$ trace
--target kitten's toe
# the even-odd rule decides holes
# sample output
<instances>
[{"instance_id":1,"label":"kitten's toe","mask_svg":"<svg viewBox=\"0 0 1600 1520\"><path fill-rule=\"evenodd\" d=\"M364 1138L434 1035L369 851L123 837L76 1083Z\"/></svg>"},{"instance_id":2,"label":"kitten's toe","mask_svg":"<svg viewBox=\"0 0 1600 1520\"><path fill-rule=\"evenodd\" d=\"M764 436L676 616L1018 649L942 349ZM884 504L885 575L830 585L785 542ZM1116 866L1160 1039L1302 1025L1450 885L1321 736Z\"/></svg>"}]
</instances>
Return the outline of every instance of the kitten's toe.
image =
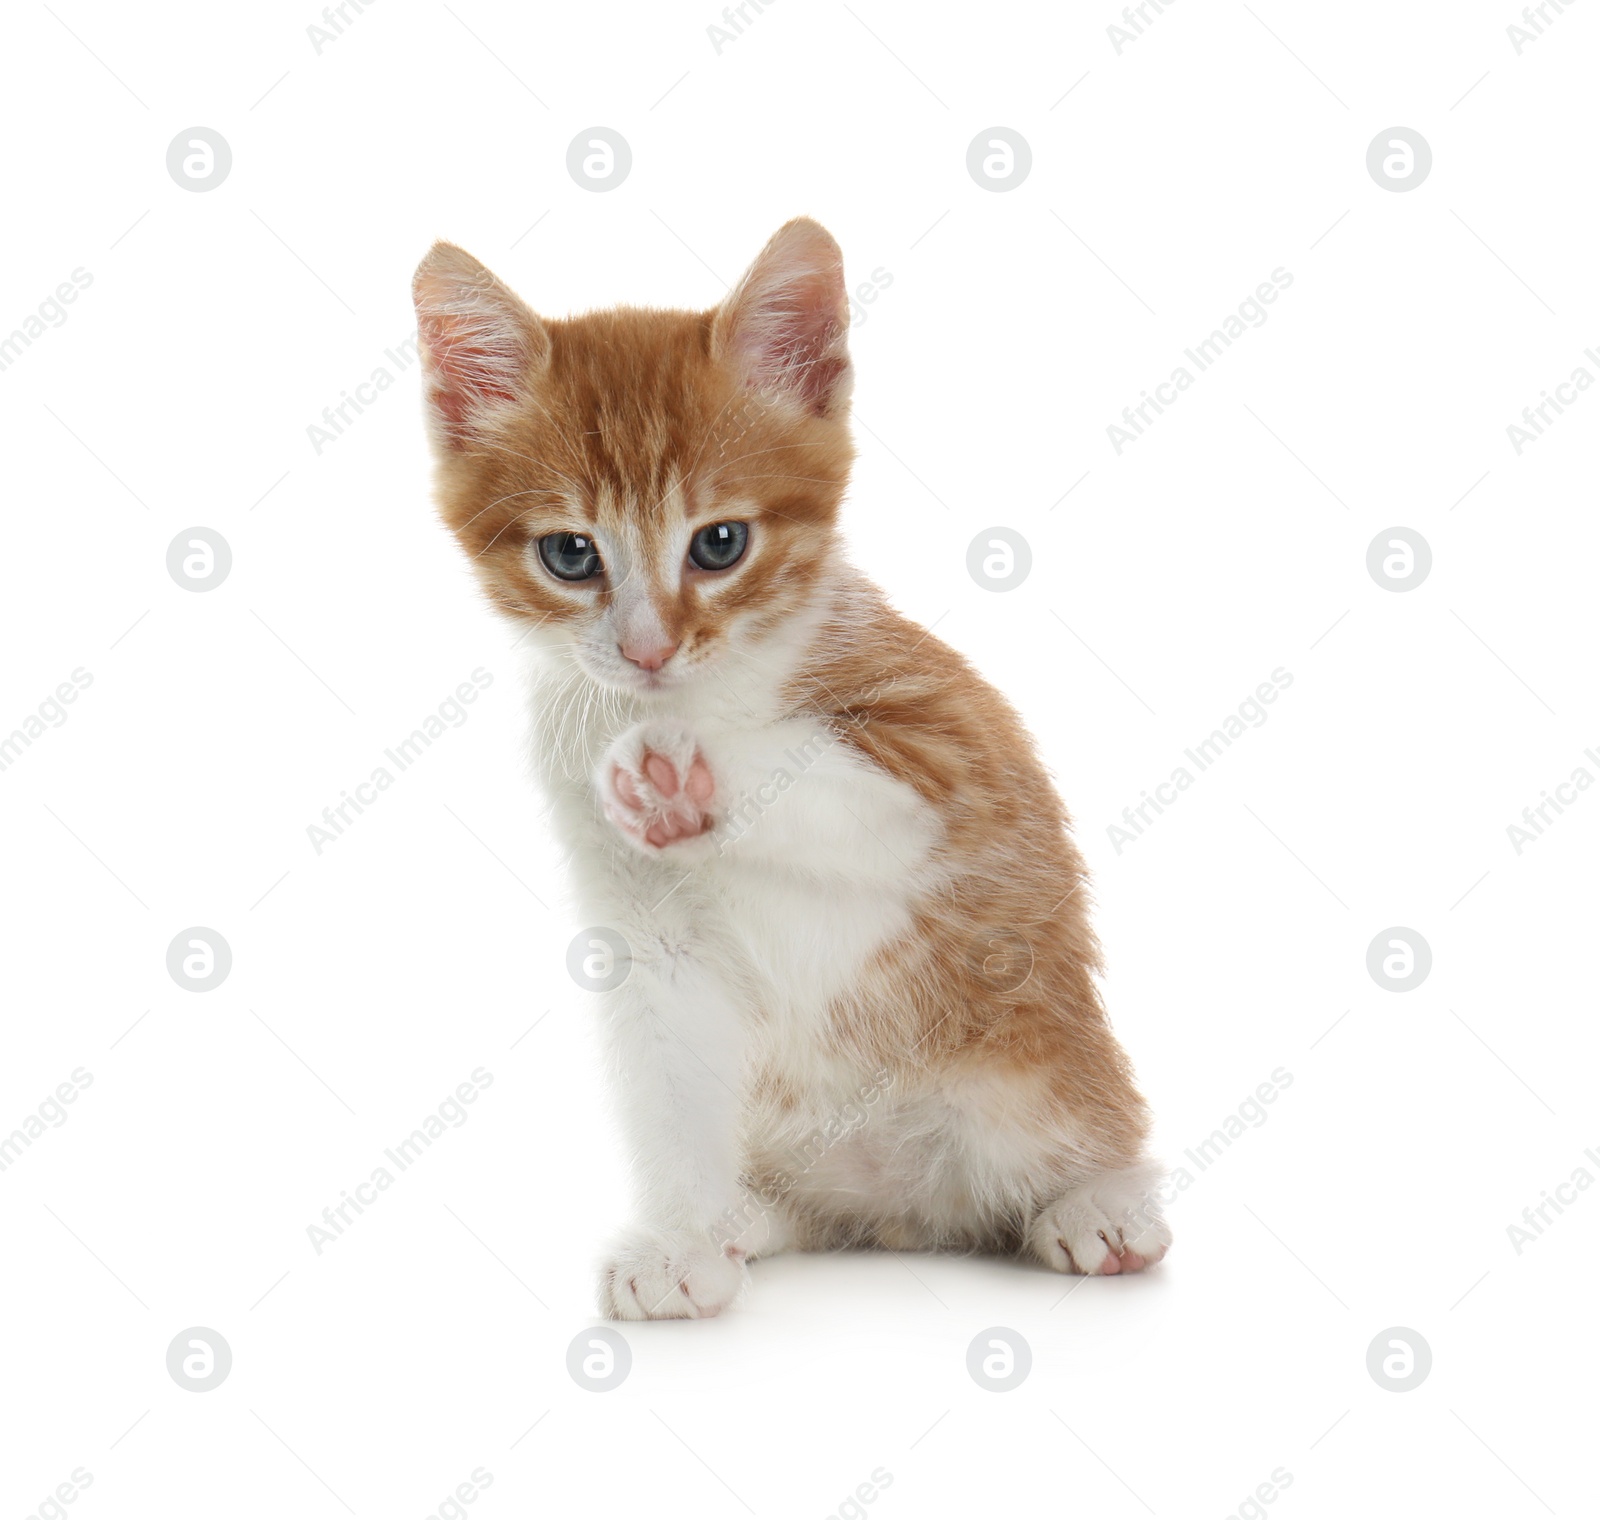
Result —
<instances>
[{"instance_id":1,"label":"kitten's toe","mask_svg":"<svg viewBox=\"0 0 1600 1520\"><path fill-rule=\"evenodd\" d=\"M684 783L684 792L691 801L702 805L709 804L714 794L715 786L711 772L703 756L697 752L694 757Z\"/></svg>"},{"instance_id":2,"label":"kitten's toe","mask_svg":"<svg viewBox=\"0 0 1600 1520\"><path fill-rule=\"evenodd\" d=\"M667 800L677 796L680 790L680 783L676 767L668 758L653 751L645 751L642 763L644 771L660 795Z\"/></svg>"},{"instance_id":3,"label":"kitten's toe","mask_svg":"<svg viewBox=\"0 0 1600 1520\"><path fill-rule=\"evenodd\" d=\"M646 807L646 801L627 774L620 766L613 765L610 778L612 791L617 800L626 808L632 812L643 812Z\"/></svg>"},{"instance_id":4,"label":"kitten's toe","mask_svg":"<svg viewBox=\"0 0 1600 1520\"><path fill-rule=\"evenodd\" d=\"M700 837L714 825L711 806L716 789L711 769L690 734L654 725L640 725L622 736L612 747L601 770L601 800L606 815L631 842L649 853Z\"/></svg>"},{"instance_id":5,"label":"kitten's toe","mask_svg":"<svg viewBox=\"0 0 1600 1520\"><path fill-rule=\"evenodd\" d=\"M668 1319L697 1319L714 1317L737 1298L748 1276L741 1257L719 1249L709 1238L693 1233L634 1231L620 1242L601 1268L600 1309L608 1317L625 1320Z\"/></svg>"}]
</instances>

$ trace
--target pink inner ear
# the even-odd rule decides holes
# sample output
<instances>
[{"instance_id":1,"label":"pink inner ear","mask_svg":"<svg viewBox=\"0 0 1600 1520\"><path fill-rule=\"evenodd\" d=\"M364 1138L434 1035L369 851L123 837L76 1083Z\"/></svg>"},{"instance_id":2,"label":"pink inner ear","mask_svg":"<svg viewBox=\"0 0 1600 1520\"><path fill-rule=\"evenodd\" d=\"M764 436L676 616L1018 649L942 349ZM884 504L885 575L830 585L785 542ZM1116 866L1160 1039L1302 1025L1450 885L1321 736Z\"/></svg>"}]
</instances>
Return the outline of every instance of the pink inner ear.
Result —
<instances>
[{"instance_id":1,"label":"pink inner ear","mask_svg":"<svg viewBox=\"0 0 1600 1520\"><path fill-rule=\"evenodd\" d=\"M455 436L465 432L470 414L475 408L514 401L525 357L513 331L506 324L497 326L472 313L419 311L419 334L432 361L435 373L432 400Z\"/></svg>"},{"instance_id":2,"label":"pink inner ear","mask_svg":"<svg viewBox=\"0 0 1600 1520\"><path fill-rule=\"evenodd\" d=\"M828 327L820 329L809 325L796 333L784 364L785 382L790 390L801 398L814 414L824 414L849 361L847 357L837 352L837 344L832 341L831 317Z\"/></svg>"},{"instance_id":3,"label":"pink inner ear","mask_svg":"<svg viewBox=\"0 0 1600 1520\"><path fill-rule=\"evenodd\" d=\"M759 389L777 388L791 393L817 415L825 413L849 365L844 339L842 272L835 269L806 269L790 274L787 279L751 293L736 321L736 346L745 366L747 382Z\"/></svg>"}]
</instances>

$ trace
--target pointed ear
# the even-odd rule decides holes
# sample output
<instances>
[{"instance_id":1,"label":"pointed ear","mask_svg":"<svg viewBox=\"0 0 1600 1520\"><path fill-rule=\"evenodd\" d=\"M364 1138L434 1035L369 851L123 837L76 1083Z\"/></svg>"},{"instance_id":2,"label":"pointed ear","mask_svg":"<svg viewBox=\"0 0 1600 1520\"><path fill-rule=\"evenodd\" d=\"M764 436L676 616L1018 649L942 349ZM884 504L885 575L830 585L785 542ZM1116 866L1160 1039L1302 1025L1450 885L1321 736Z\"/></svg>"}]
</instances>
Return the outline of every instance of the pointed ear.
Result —
<instances>
[{"instance_id":1,"label":"pointed ear","mask_svg":"<svg viewBox=\"0 0 1600 1520\"><path fill-rule=\"evenodd\" d=\"M443 448L464 451L495 422L497 414L525 400L549 356L550 337L539 317L477 260L458 247L442 241L435 244L419 265L413 283L419 342L424 358L427 405L436 441Z\"/></svg>"},{"instance_id":2,"label":"pointed ear","mask_svg":"<svg viewBox=\"0 0 1600 1520\"><path fill-rule=\"evenodd\" d=\"M815 416L834 415L848 401L852 376L846 341L849 319L841 252L836 242L818 222L799 217L780 228L716 312L712 329L712 356L732 366L746 388L787 399Z\"/></svg>"}]
</instances>

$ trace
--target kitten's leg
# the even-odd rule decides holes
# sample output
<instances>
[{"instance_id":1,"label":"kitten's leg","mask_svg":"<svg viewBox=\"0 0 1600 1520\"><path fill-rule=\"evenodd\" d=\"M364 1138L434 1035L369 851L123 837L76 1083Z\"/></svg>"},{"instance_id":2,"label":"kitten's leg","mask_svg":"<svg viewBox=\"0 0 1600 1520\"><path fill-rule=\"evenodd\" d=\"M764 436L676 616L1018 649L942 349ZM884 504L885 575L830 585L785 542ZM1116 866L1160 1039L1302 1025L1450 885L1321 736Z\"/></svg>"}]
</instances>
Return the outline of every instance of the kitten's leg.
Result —
<instances>
[{"instance_id":1,"label":"kitten's leg","mask_svg":"<svg viewBox=\"0 0 1600 1520\"><path fill-rule=\"evenodd\" d=\"M859 761L845 745L807 723L777 724L754 734L719 733L706 744L682 724L659 721L638 724L612 743L595 777L602 813L630 847L619 863L614 851L595 851L608 882L633 884L619 928L633 949L632 971L610 998L607 1025L624 1092L624 1123L637 1160L640 1224L620 1241L602 1273L604 1311L622 1318L699 1317L716 1313L738 1294L746 1256L781 1250L791 1235L784 1209L755 1208L738 1186L738 1142L749 1005L741 954L725 938L723 893L739 894L727 873L744 862L829 872L844 885L883 892L925 854L931 834L914 792ZM748 803L736 833L730 826L731 804Z\"/></svg>"},{"instance_id":2,"label":"kitten's leg","mask_svg":"<svg viewBox=\"0 0 1600 1520\"><path fill-rule=\"evenodd\" d=\"M1161 1214L1159 1196L1161 1172L1156 1165L1145 1163L1100 1174L1070 1189L1040 1211L1030 1227L1027 1244L1032 1253L1056 1270L1091 1275L1112 1275L1138 1271L1161 1260L1171 1243L1171 1232Z\"/></svg>"},{"instance_id":3,"label":"kitten's leg","mask_svg":"<svg viewBox=\"0 0 1600 1520\"><path fill-rule=\"evenodd\" d=\"M625 983L606 995L605 1034L619 1082L621 1116L634 1163L637 1222L615 1242L602 1268L601 1307L606 1314L621 1319L700 1318L715 1315L736 1297L744 1281L740 1241L726 1225L739 1206L739 1096L744 1058L743 1011L718 967L719 949L695 920L701 911L687 886L657 908L620 916L618 927L631 947L631 966Z\"/></svg>"},{"instance_id":4,"label":"kitten's leg","mask_svg":"<svg viewBox=\"0 0 1600 1520\"><path fill-rule=\"evenodd\" d=\"M620 1114L634 1164L636 1223L617 1240L603 1265L600 1294L603 1312L624 1319L710 1317L728 1305L742 1288L759 1212L741 1186L739 1141L750 1001L738 953L727 937L725 913L698 870L709 850L711 775L692 737L677 726L639 724L612 744L596 776L602 813L630 847L619 857L615 843L578 855L577 865L596 873L594 899L611 904L610 920L628 943L630 962L626 979L605 997L605 1033L620 1091Z\"/></svg>"},{"instance_id":5,"label":"kitten's leg","mask_svg":"<svg viewBox=\"0 0 1600 1520\"><path fill-rule=\"evenodd\" d=\"M796 1231L792 1220L782 1202L767 1204L746 1190L742 1210L727 1233L727 1248L740 1259L752 1261L778 1255L792 1248L796 1240Z\"/></svg>"}]
</instances>

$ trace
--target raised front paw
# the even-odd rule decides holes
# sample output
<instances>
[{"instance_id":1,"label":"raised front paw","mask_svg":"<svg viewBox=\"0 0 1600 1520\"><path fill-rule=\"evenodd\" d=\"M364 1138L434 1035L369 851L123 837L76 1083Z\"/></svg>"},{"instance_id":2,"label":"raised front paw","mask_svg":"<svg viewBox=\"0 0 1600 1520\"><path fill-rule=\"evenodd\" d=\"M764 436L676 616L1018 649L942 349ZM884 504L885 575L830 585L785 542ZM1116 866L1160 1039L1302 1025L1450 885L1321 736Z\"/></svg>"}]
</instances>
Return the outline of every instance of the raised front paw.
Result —
<instances>
[{"instance_id":1,"label":"raised front paw","mask_svg":"<svg viewBox=\"0 0 1600 1520\"><path fill-rule=\"evenodd\" d=\"M630 841L649 854L702 837L712 827L716 787L712 772L692 735L678 726L650 723L637 725L615 740L601 764L598 783L605 814Z\"/></svg>"},{"instance_id":2,"label":"raised front paw","mask_svg":"<svg viewBox=\"0 0 1600 1520\"><path fill-rule=\"evenodd\" d=\"M660 1232L635 1229L621 1239L602 1265L599 1308L609 1318L629 1320L714 1317L737 1297L747 1276L742 1257L730 1247L719 1248L709 1236L690 1232Z\"/></svg>"}]
</instances>

